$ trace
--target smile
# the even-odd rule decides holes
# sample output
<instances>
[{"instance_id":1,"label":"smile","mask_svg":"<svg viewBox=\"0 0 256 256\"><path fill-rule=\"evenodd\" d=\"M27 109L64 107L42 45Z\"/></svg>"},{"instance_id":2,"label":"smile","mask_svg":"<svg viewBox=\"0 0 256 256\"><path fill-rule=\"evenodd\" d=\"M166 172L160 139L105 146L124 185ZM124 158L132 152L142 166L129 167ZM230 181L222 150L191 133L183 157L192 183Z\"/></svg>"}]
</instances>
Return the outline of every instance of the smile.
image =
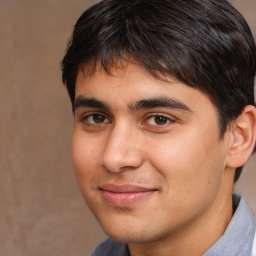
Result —
<instances>
[{"instance_id":1,"label":"smile","mask_svg":"<svg viewBox=\"0 0 256 256\"><path fill-rule=\"evenodd\" d=\"M146 198L150 197L153 193L157 191L156 189L149 189L141 187L129 185L116 185L108 184L100 187L100 190L104 199L110 204L114 206L124 207L129 206L138 202Z\"/></svg>"}]
</instances>

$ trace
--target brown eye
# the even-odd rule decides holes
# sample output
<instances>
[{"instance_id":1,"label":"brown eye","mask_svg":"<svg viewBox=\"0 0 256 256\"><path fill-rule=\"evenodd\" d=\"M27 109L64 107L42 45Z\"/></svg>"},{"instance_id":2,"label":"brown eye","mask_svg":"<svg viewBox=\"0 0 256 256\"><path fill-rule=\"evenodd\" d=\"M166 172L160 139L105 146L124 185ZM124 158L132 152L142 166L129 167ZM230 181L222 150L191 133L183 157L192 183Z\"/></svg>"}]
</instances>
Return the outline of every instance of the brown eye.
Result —
<instances>
[{"instance_id":1,"label":"brown eye","mask_svg":"<svg viewBox=\"0 0 256 256\"><path fill-rule=\"evenodd\" d=\"M99 114L95 113L96 114L92 114L86 117L85 120L86 121L89 123L94 124L108 123L110 121L103 115Z\"/></svg>"},{"instance_id":2,"label":"brown eye","mask_svg":"<svg viewBox=\"0 0 256 256\"><path fill-rule=\"evenodd\" d=\"M162 115L152 115L154 116L150 116L147 120L147 124L152 125L158 126L165 125L171 122L175 122L174 121L167 117Z\"/></svg>"},{"instance_id":3,"label":"brown eye","mask_svg":"<svg viewBox=\"0 0 256 256\"><path fill-rule=\"evenodd\" d=\"M163 125L167 123L168 122L168 118L167 118L163 116L156 116L155 115L154 120L157 125Z\"/></svg>"},{"instance_id":4,"label":"brown eye","mask_svg":"<svg viewBox=\"0 0 256 256\"><path fill-rule=\"evenodd\" d=\"M95 114L92 116L92 120L93 118L94 123L103 123L105 120L106 119L105 116L99 115L100 114Z\"/></svg>"}]
</instances>

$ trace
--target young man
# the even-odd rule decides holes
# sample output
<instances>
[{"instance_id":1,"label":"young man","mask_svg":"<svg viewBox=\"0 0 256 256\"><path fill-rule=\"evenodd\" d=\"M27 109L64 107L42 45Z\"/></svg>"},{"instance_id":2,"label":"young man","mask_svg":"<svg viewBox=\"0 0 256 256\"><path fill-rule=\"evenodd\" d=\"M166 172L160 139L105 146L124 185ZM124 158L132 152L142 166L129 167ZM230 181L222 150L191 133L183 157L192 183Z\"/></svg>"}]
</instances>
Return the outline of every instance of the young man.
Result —
<instances>
[{"instance_id":1,"label":"young man","mask_svg":"<svg viewBox=\"0 0 256 256\"><path fill-rule=\"evenodd\" d=\"M73 163L78 182L86 202L106 233L110 238L98 246L92 256L156 256L186 256L212 255L245 256L253 255L253 242L255 234L254 217L242 197L232 194L234 182L238 179L244 164L254 150L256 138L256 110L254 106L254 81L256 66L256 53L255 44L249 28L241 15L226 0L103 0L86 11L78 21L62 63L63 79L70 96L75 117L73 139Z\"/></svg>"}]
</instances>

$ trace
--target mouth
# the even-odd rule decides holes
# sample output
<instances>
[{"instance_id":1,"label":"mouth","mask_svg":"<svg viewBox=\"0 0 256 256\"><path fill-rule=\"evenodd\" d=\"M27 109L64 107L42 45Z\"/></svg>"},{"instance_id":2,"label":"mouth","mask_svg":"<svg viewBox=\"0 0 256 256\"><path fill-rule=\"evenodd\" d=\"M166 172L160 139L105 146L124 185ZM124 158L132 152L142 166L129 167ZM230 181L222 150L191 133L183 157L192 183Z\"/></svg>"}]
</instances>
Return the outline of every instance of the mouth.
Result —
<instances>
[{"instance_id":1,"label":"mouth","mask_svg":"<svg viewBox=\"0 0 256 256\"><path fill-rule=\"evenodd\" d=\"M125 185L105 184L107 185L100 186L99 189L103 197L106 202L113 206L126 207L132 205L149 197L153 195L157 190L158 189L147 188L138 186L130 185Z\"/></svg>"}]
</instances>

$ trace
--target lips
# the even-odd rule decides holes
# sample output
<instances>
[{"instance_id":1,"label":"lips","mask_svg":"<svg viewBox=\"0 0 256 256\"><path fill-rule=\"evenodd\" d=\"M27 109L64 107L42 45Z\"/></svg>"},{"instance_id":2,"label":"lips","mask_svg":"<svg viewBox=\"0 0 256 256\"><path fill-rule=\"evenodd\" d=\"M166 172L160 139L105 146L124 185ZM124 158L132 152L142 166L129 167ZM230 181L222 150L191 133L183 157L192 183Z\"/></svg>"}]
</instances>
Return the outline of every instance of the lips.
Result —
<instances>
[{"instance_id":1,"label":"lips","mask_svg":"<svg viewBox=\"0 0 256 256\"><path fill-rule=\"evenodd\" d=\"M154 189L150 189L138 186L130 185L121 185L107 184L100 187L100 190L103 197L108 203L114 206L116 206L123 207L132 205L149 197L158 190Z\"/></svg>"}]
</instances>

